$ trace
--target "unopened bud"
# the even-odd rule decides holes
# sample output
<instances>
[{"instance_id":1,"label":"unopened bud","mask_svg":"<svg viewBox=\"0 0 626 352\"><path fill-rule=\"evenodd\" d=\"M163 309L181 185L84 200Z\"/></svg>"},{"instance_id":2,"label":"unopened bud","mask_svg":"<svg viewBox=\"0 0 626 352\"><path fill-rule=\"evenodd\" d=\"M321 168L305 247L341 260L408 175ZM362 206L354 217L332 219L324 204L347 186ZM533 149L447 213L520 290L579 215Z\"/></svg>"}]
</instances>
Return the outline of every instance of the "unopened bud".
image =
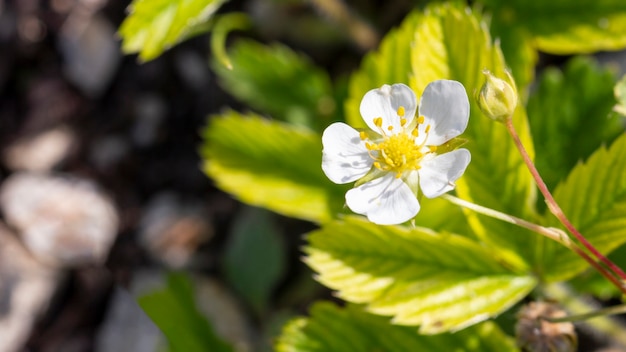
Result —
<instances>
[{"instance_id":1,"label":"unopened bud","mask_svg":"<svg viewBox=\"0 0 626 352\"><path fill-rule=\"evenodd\" d=\"M507 76L507 81L496 77L487 70L482 71L486 75L486 80L481 89L477 98L480 109L486 116L496 121L503 122L512 116L517 105L518 97L516 86L514 80L508 71L505 71Z\"/></svg>"}]
</instances>

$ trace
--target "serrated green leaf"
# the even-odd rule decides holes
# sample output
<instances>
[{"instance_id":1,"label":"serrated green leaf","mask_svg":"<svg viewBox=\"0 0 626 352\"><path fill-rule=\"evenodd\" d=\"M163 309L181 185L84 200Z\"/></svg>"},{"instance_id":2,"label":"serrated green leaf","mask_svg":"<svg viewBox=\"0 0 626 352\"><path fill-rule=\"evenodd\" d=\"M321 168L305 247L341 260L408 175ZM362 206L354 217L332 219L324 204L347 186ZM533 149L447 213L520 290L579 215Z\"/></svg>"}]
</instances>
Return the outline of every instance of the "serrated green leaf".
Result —
<instances>
[{"instance_id":1,"label":"serrated green leaf","mask_svg":"<svg viewBox=\"0 0 626 352\"><path fill-rule=\"evenodd\" d=\"M199 34L203 29L201 28L226 0L134 0L129 7L129 14L119 28L119 34L122 38L122 51L127 54L138 52L140 60L149 61L159 56L163 51L188 38L192 35Z\"/></svg>"},{"instance_id":2,"label":"serrated green leaf","mask_svg":"<svg viewBox=\"0 0 626 352\"><path fill-rule=\"evenodd\" d=\"M565 181L554 191L554 196L557 202L573 224L601 253L607 254L626 242L626 134L622 134L609 148L601 147L583 164L578 164ZM545 261L546 279L555 281L568 279L587 268L588 264L570 251L563 247L550 242L546 247ZM558 222L554 217L550 217L550 225L558 227Z\"/></svg>"},{"instance_id":3,"label":"serrated green leaf","mask_svg":"<svg viewBox=\"0 0 626 352\"><path fill-rule=\"evenodd\" d=\"M223 264L226 278L236 290L257 313L261 314L265 310L272 291L284 272L285 258L285 246L276 225L272 222L271 213L257 208L246 207L237 214L232 230L229 234Z\"/></svg>"},{"instance_id":4,"label":"serrated green leaf","mask_svg":"<svg viewBox=\"0 0 626 352\"><path fill-rule=\"evenodd\" d=\"M557 54L589 53L602 50L618 50L626 47L626 4L621 0L584 0L576 1L564 0L542 1L512 0L486 0L487 7L493 10L493 20L500 22L499 27L518 27L528 32L537 48L542 51Z\"/></svg>"},{"instance_id":5,"label":"serrated green leaf","mask_svg":"<svg viewBox=\"0 0 626 352\"><path fill-rule=\"evenodd\" d=\"M326 222L342 211L346 187L332 184L321 171L321 137L316 133L304 128L265 119L253 113L243 115L233 111L228 111L220 115L210 117L208 126L204 132L205 144L201 151L204 162L204 170L216 183L219 188L232 194L245 203L266 208L285 215L317 222Z\"/></svg>"},{"instance_id":6,"label":"serrated green leaf","mask_svg":"<svg viewBox=\"0 0 626 352\"><path fill-rule=\"evenodd\" d=\"M492 43L485 24L478 15L469 10L448 5L430 7L417 26L412 47L412 87L420 94L429 82L439 79L452 79L462 82L470 97L479 91L485 79L481 71L488 69L498 77L504 77L506 66L500 48ZM536 195L534 183L505 128L481 114L475 99L470 99L471 110L468 128L462 136L470 141L466 146L472 154L472 160L464 175L457 183L457 192L462 198L494 209L525 218L535 217L534 206ZM484 241L499 249L497 253L507 260L521 266L525 263L534 261L536 234L467 211L469 223L476 234ZM533 152L525 110L520 103L513 117L516 127L531 156Z\"/></svg>"},{"instance_id":7,"label":"serrated green leaf","mask_svg":"<svg viewBox=\"0 0 626 352\"><path fill-rule=\"evenodd\" d=\"M340 308L328 302L321 302L314 305L311 309L311 315L310 319L300 318L293 320L285 326L276 346L277 352L296 352L335 351L339 352L364 351L460 351L493 352L518 351L512 338L506 335L493 322L486 322L453 334L447 333L432 336L418 335L413 328L389 324L388 319L366 313L354 306Z\"/></svg>"},{"instance_id":8,"label":"serrated green leaf","mask_svg":"<svg viewBox=\"0 0 626 352\"><path fill-rule=\"evenodd\" d=\"M382 41L378 50L369 54L363 59L360 69L350 77L348 88L348 97L345 102L344 108L347 123L356 128L361 127L367 127L360 115L359 108L361 100L366 92L372 89L380 87L384 84L403 83L408 84L411 72L410 52L416 26L420 18L420 13L416 11L408 15L400 27L388 33Z\"/></svg>"},{"instance_id":9,"label":"serrated green leaf","mask_svg":"<svg viewBox=\"0 0 626 352\"><path fill-rule=\"evenodd\" d=\"M601 300L606 301L615 298L620 298L622 292L612 283L594 269L589 268L573 279L568 282L576 291L585 294L589 294ZM622 245L611 253L608 258L620 268L626 268L626 245Z\"/></svg>"},{"instance_id":10,"label":"serrated green leaf","mask_svg":"<svg viewBox=\"0 0 626 352\"><path fill-rule=\"evenodd\" d=\"M613 87L616 79L611 71L600 67L590 58L578 57L569 61L562 72L555 68L546 69L540 78L538 86L529 99L527 108L533 133L533 138L536 148L541 151L536 158L536 165L544 180L550 189L554 189L558 183L564 179L577 162L587 158L602 144L612 142L624 129L620 120L616 114L610 114L615 102Z\"/></svg>"},{"instance_id":11,"label":"serrated green leaf","mask_svg":"<svg viewBox=\"0 0 626 352\"><path fill-rule=\"evenodd\" d=\"M326 286L337 291L339 297L351 302L367 304L367 310L376 314L393 316L393 322L402 325L420 325L420 333L429 334L458 330L500 313L524 297L536 285L534 278L513 272L495 259L491 252L473 241L461 236L437 234L427 229L417 228L409 230L399 227L381 227L355 217L349 217L344 221L331 222L309 235L310 245L304 250L307 254L305 262L318 273L317 279Z\"/></svg>"},{"instance_id":12,"label":"serrated green leaf","mask_svg":"<svg viewBox=\"0 0 626 352\"><path fill-rule=\"evenodd\" d=\"M232 347L220 339L206 320L198 311L196 306L194 289L191 280L184 274L173 273L168 276L166 287L149 293L139 297L138 302L142 308L161 330L167 338L172 351L187 352L200 352L209 350L220 352L233 351Z\"/></svg>"},{"instance_id":13,"label":"serrated green leaf","mask_svg":"<svg viewBox=\"0 0 626 352\"><path fill-rule=\"evenodd\" d=\"M219 77L222 84L231 94L252 107L279 119L298 125L302 125L320 131L328 125L336 112L335 102L332 97L332 87L328 74L310 62L307 58L280 44L274 44L269 46L250 40L238 40L229 51L232 66L231 70L214 60L212 66Z\"/></svg>"}]
</instances>

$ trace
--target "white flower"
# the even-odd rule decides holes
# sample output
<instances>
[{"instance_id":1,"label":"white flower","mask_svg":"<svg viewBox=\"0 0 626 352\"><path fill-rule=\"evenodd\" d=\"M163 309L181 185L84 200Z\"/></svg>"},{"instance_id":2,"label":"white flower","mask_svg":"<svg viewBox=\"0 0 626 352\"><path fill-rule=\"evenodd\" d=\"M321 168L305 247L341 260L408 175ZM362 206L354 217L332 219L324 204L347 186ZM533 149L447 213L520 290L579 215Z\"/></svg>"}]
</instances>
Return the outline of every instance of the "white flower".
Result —
<instances>
[{"instance_id":1,"label":"white flower","mask_svg":"<svg viewBox=\"0 0 626 352\"><path fill-rule=\"evenodd\" d=\"M397 224L405 222L416 216L421 208L417 199L418 187L426 198L434 198L453 189L455 181L462 176L471 158L468 149L459 149L441 154L437 154L437 147L459 135L466 129L469 117L469 102L465 89L459 82L448 80L439 80L430 83L425 89L416 119L417 99L413 91L405 84L384 85L380 88L367 92L363 98L360 107L361 116L372 131L358 131L344 123L334 123L327 127L322 136L323 150L322 169L331 181L341 184L362 180L357 186L346 193L346 204L355 213L366 215L370 221L379 224Z\"/></svg>"}]
</instances>

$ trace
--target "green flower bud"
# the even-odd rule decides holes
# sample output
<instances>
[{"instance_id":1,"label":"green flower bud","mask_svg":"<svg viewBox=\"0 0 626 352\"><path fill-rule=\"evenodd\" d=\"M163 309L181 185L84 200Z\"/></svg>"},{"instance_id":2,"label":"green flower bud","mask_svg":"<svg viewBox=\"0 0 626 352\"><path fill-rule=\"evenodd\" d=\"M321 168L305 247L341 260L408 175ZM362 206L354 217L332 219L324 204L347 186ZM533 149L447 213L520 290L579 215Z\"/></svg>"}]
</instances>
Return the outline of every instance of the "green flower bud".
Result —
<instances>
[{"instance_id":1,"label":"green flower bud","mask_svg":"<svg viewBox=\"0 0 626 352\"><path fill-rule=\"evenodd\" d=\"M486 116L498 122L503 122L512 116L517 105L518 97L516 86L514 80L508 71L506 71L507 81L496 77L487 70L482 72L486 75L486 80L481 89L477 97L479 107Z\"/></svg>"}]
</instances>

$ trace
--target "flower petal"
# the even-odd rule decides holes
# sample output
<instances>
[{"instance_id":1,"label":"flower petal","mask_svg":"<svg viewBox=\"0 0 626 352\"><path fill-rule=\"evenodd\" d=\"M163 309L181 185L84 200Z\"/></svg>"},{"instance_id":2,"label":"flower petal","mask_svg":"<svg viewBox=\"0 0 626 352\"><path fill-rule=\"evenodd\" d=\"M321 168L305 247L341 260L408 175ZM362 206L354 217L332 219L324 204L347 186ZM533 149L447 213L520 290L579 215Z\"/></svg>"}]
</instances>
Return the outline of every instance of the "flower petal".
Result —
<instances>
[{"instance_id":1,"label":"flower petal","mask_svg":"<svg viewBox=\"0 0 626 352\"><path fill-rule=\"evenodd\" d=\"M394 174L390 173L384 176L366 183L356 188L352 189L346 193L346 203L349 208L356 213L366 215L369 220L377 224L385 225L398 224L405 222L416 216L420 209L420 206L415 196L408 186L403 182L401 178L396 178Z\"/></svg>"},{"instance_id":2,"label":"flower petal","mask_svg":"<svg viewBox=\"0 0 626 352\"><path fill-rule=\"evenodd\" d=\"M441 195L455 188L454 182L462 176L471 159L471 153L466 149L461 148L435 157L431 159L423 161L419 173L419 180L422 193L428 198L433 198Z\"/></svg>"},{"instance_id":3,"label":"flower petal","mask_svg":"<svg viewBox=\"0 0 626 352\"><path fill-rule=\"evenodd\" d=\"M468 122L470 110L468 97L464 87L460 82L449 80L439 80L430 83L425 89L421 101L419 109L419 114L425 117L424 123L419 126L419 134L425 133L426 126L431 125L430 130L426 139L426 144L438 146L459 135L466 129Z\"/></svg>"},{"instance_id":4,"label":"flower petal","mask_svg":"<svg viewBox=\"0 0 626 352\"><path fill-rule=\"evenodd\" d=\"M366 93L361 101L360 110L361 115L368 126L374 131L379 133L383 132L389 134L399 133L402 129L400 124L401 116L398 116L398 108L402 106L404 109L404 117L407 125L411 123L414 118L417 107L417 99L414 93L407 85L398 83L400 84L384 85L380 88L371 90ZM374 122L374 118L382 117L382 125L380 129ZM392 129L388 130L391 125Z\"/></svg>"},{"instance_id":5,"label":"flower petal","mask_svg":"<svg viewBox=\"0 0 626 352\"><path fill-rule=\"evenodd\" d=\"M346 124L337 122L327 127L323 133L322 140L323 147L322 168L327 177L335 183L342 184L352 182L364 176L371 168L373 161L369 155L364 141L360 140L359 132Z\"/></svg>"}]
</instances>

